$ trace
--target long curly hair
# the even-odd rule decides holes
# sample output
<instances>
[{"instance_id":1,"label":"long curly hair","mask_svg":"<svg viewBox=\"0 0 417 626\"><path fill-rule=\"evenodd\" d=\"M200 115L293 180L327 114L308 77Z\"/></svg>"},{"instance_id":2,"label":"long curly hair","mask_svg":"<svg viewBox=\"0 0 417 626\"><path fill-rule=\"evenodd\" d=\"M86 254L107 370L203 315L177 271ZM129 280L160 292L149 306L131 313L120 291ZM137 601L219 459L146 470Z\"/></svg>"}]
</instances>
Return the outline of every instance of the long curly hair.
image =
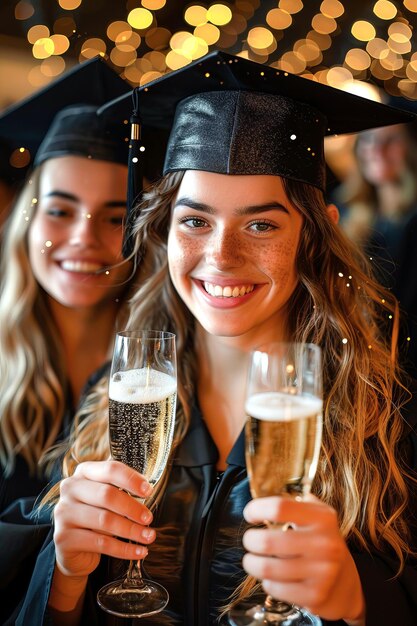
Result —
<instances>
[{"instance_id":1,"label":"long curly hair","mask_svg":"<svg viewBox=\"0 0 417 626\"><path fill-rule=\"evenodd\" d=\"M319 343L323 351L324 395L324 429L320 461L312 492L337 510L342 535L365 548L387 548L398 556L401 568L408 550L409 532L406 519L408 475L398 459L397 450L403 431L403 420L399 410L410 396L400 381L402 375L397 364L398 308L395 298L373 279L371 263L329 218L322 192L308 185L284 179L285 189L289 199L304 217L297 259L298 285L289 302L290 336L294 341ZM191 407L197 384L197 365L194 319L173 288L168 272L167 241L172 203L184 173L170 173L145 195L137 211L133 229L135 252L141 259L141 286L131 300L127 328L157 328L174 332L177 337L178 361L181 365L179 378L176 446L188 429ZM71 447L65 457L64 476L71 475L80 461L108 458L106 379L92 392L79 415ZM254 582L249 578L240 591L240 596L254 588ZM57 495L57 487L45 500L51 503ZM158 499L164 488L163 481L156 490Z\"/></svg>"},{"instance_id":2,"label":"long curly hair","mask_svg":"<svg viewBox=\"0 0 417 626\"><path fill-rule=\"evenodd\" d=\"M6 475L10 475L14 470L17 454L23 457L32 473L36 472L43 455L55 442L62 428L64 415L68 405L68 380L61 338L49 309L45 292L39 285L33 274L28 253L28 232L36 210L42 165L31 175L17 199L7 222L2 241L0 303L0 463ZM123 304L118 313L122 316ZM45 467L47 476L50 470Z\"/></svg>"}]
</instances>

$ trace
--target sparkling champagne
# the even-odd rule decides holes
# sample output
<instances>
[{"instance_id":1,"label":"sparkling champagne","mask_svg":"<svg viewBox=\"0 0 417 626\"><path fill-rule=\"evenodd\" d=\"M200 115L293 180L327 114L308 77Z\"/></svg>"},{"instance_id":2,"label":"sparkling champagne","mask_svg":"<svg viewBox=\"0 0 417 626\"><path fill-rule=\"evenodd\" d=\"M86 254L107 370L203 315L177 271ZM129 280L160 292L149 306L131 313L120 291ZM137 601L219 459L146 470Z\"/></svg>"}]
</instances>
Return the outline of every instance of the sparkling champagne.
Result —
<instances>
[{"instance_id":1,"label":"sparkling champagne","mask_svg":"<svg viewBox=\"0 0 417 626\"><path fill-rule=\"evenodd\" d=\"M112 376L109 386L109 416L110 442L112 457L123 462L143 474L151 484L156 484L164 471L172 442L175 420L176 398L176 379L162 372L148 368L119 371Z\"/></svg>"},{"instance_id":2,"label":"sparkling champagne","mask_svg":"<svg viewBox=\"0 0 417 626\"><path fill-rule=\"evenodd\" d=\"M292 496L300 496L307 493L316 470L320 448L322 424L322 400L312 395L294 395L277 392L257 393L249 397L246 403L246 411L248 418L246 426L246 459L253 498L283 494L288 494Z\"/></svg>"}]
</instances>

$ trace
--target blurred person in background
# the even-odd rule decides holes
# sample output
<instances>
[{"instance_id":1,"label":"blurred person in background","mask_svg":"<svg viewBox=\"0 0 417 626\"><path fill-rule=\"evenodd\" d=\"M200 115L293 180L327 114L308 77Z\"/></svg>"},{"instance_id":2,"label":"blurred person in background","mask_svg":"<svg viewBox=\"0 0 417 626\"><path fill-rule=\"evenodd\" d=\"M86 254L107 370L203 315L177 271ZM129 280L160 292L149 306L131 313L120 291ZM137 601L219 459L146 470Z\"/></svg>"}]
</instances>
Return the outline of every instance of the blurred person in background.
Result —
<instances>
[{"instance_id":1,"label":"blurred person in background","mask_svg":"<svg viewBox=\"0 0 417 626\"><path fill-rule=\"evenodd\" d=\"M417 122L408 125L400 124L389 127L372 129L358 134L354 148L356 159L356 166L342 183L334 191L332 197L341 212L341 226L349 237L363 247L373 261L379 278L384 285L395 290L396 270L400 258L402 237L408 222L417 210Z\"/></svg>"},{"instance_id":2,"label":"blurred person in background","mask_svg":"<svg viewBox=\"0 0 417 626\"><path fill-rule=\"evenodd\" d=\"M21 496L37 496L49 481L49 469L39 463L47 449L58 441L69 428L84 385L91 374L108 359L117 320L121 323L123 303L132 277L132 265L122 260L122 228L126 211L128 145L124 121L102 120L97 114L97 105L128 91L130 87L100 58L78 67L58 81L3 115L0 121L0 135L8 130L28 134L32 147L38 141L34 168L14 203L2 237L0 299L0 511ZM84 103L65 107L67 100ZM53 120L44 137L42 128Z\"/></svg>"}]
</instances>

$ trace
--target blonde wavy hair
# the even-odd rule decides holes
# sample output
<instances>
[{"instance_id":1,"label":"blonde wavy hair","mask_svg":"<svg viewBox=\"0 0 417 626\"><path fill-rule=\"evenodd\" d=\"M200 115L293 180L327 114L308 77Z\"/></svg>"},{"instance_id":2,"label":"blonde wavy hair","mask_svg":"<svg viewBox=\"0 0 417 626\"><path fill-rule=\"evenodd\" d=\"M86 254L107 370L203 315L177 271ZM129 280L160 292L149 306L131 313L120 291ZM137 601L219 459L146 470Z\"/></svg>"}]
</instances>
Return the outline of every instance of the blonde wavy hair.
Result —
<instances>
[{"instance_id":1,"label":"blonde wavy hair","mask_svg":"<svg viewBox=\"0 0 417 626\"><path fill-rule=\"evenodd\" d=\"M42 166L35 170L19 195L8 220L2 241L0 303L0 461L6 475L10 475L14 469L17 455L21 455L25 460L31 472L35 472L44 454L55 442L62 428L64 415L68 407L68 390L67 377L60 336L48 307L45 293L36 280L32 271L28 253L28 233L36 210Z\"/></svg>"},{"instance_id":2,"label":"blonde wavy hair","mask_svg":"<svg viewBox=\"0 0 417 626\"><path fill-rule=\"evenodd\" d=\"M410 396L400 381L401 373L397 364L398 308L395 298L373 279L370 263L329 218L322 192L308 185L284 179L287 196L304 217L297 259L299 284L289 303L290 336L297 341L318 343L322 347L324 366L324 428L321 457L312 492L337 510L342 536L356 542L362 549L388 549L397 555L401 569L409 549L409 531L406 519L408 474L398 459L397 450L403 431L403 420L399 409ZM181 441L188 428L191 406L196 387L197 368L193 318L173 288L168 272L167 244L171 207L183 174L178 172L168 175L145 196L137 211L133 232L137 253L141 256L141 286L131 300L128 328L157 328L174 332L177 336L178 361L180 366L176 445ZM108 459L106 379L92 392L79 415L71 446L64 460L64 476L71 475L80 461ZM248 578L238 590L239 598L254 590L254 581ZM46 502L52 503L58 492L57 488L49 494ZM161 483L157 497L161 497L164 487Z\"/></svg>"}]
</instances>

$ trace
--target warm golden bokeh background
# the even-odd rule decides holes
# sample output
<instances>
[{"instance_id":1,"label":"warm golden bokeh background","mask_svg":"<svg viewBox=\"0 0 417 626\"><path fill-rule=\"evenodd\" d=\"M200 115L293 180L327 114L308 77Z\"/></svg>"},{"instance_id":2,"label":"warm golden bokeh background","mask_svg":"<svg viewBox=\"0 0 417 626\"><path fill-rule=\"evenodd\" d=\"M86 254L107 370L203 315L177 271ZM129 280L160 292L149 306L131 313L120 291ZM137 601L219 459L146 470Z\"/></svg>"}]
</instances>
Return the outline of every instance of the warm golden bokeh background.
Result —
<instances>
[{"instance_id":1,"label":"warm golden bokeh background","mask_svg":"<svg viewBox=\"0 0 417 626\"><path fill-rule=\"evenodd\" d=\"M0 110L38 89L73 65L98 54L108 58L115 68L134 85L143 84L165 73L181 67L215 49L221 49L340 88L363 93L363 83L378 85L391 95L402 99L414 109L417 102L417 37L412 33L417 24L417 0L342 0L236 0L229 2L183 2L171 0L2 0L0 10Z\"/></svg>"}]
</instances>

